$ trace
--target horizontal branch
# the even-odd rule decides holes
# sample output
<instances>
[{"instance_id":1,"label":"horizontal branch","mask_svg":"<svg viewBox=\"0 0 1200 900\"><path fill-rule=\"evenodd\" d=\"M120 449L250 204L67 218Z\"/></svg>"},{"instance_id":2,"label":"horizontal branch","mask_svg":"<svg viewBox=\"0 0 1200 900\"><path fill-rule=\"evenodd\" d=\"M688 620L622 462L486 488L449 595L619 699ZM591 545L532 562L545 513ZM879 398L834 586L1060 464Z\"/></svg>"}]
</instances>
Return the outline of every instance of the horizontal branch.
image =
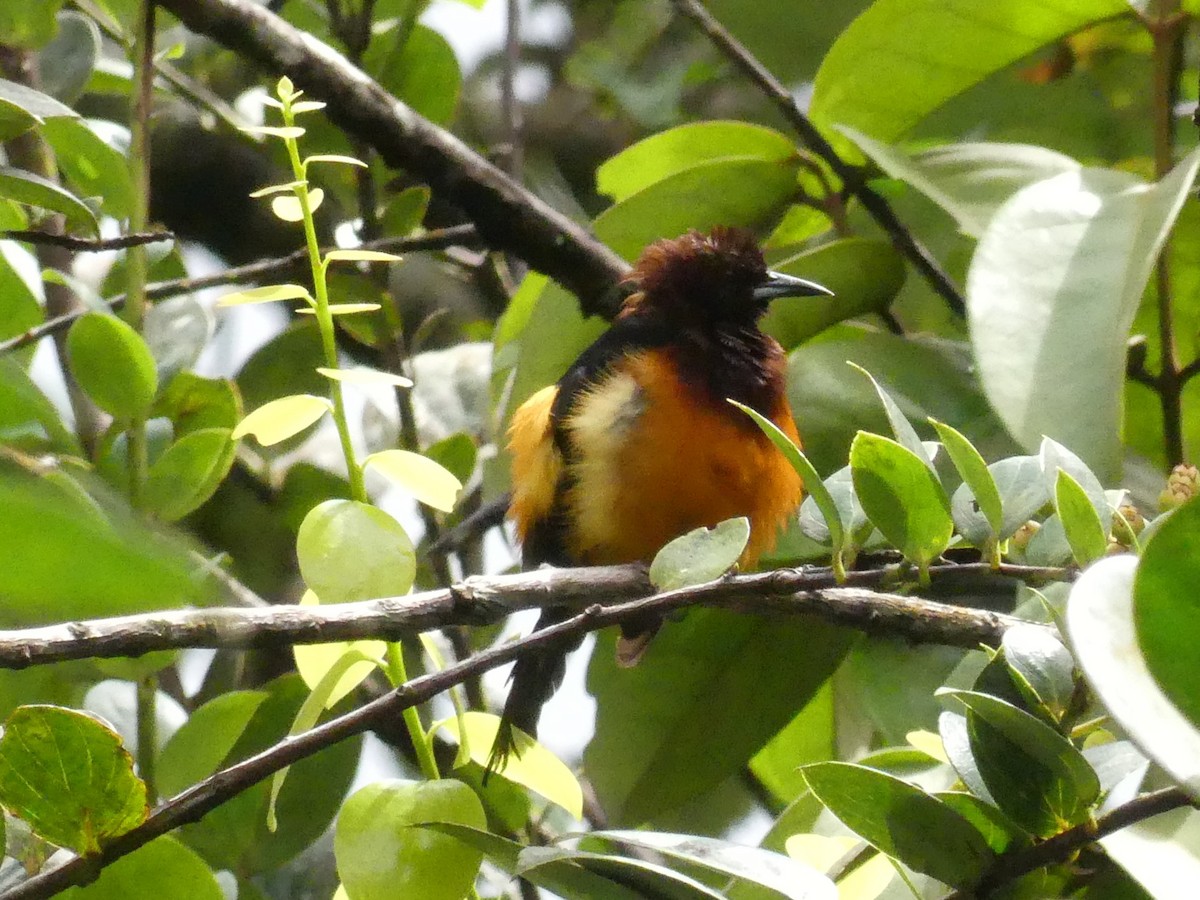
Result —
<instances>
[{"instance_id":1,"label":"horizontal branch","mask_svg":"<svg viewBox=\"0 0 1200 900\"><path fill-rule=\"evenodd\" d=\"M512 661L519 656L622 621L662 615L697 603L700 597L758 585L765 596L777 601L791 594L798 579L811 583L830 578L828 570L785 570L731 578L606 607L593 603L571 619L511 642L497 645L442 671L418 677L378 699L294 737L288 737L259 754L220 771L161 805L139 826L106 844L96 855L73 858L57 868L39 874L0 896L0 900L43 900L68 887L92 882L104 867L178 827L196 821L221 804L278 771L338 742L397 719L402 710L419 704L456 685ZM464 583L463 599L469 603L501 596L497 583L509 585L514 578L534 578L524 586L536 591L539 576L543 592L550 584L562 590L554 598L576 597L579 590L599 579L611 589L629 590L646 584L644 572L636 566L546 571L506 579L474 579ZM913 603L911 620L979 612L887 595L897 611ZM1020 620L983 612L972 627L955 632L965 642L986 633L998 639L997 632ZM1064 576L1063 570L1020 568L1020 575L1033 578ZM831 604L839 591L861 594L860 588L819 590ZM897 572L892 568L854 575L873 578L894 577ZM976 566L946 566L941 569L974 570ZM869 624L859 617L860 627Z\"/></svg>"},{"instance_id":2,"label":"horizontal branch","mask_svg":"<svg viewBox=\"0 0 1200 900\"><path fill-rule=\"evenodd\" d=\"M475 224L488 245L515 255L575 293L587 314L612 313L616 304L612 288L629 266L579 224L541 200L450 133L421 117L331 48L298 29L253 0L160 0L159 5L178 16L190 30L211 38L279 75L286 75L309 94L328 103L326 113L335 124L376 150L388 165L406 169L426 181L440 199L458 206Z\"/></svg>"},{"instance_id":3,"label":"horizontal branch","mask_svg":"<svg viewBox=\"0 0 1200 900\"><path fill-rule=\"evenodd\" d=\"M110 238L89 239L25 229L0 231L0 240L11 240L40 245L56 246L74 252L98 252L118 250L160 242L174 241L176 237L171 231L157 231L145 233L125 234Z\"/></svg>"},{"instance_id":4,"label":"horizontal branch","mask_svg":"<svg viewBox=\"0 0 1200 900\"><path fill-rule=\"evenodd\" d=\"M656 598L644 567L627 566L550 569L496 577L471 577L448 588L404 596L316 607L285 605L260 607L174 610L0 632L0 668L14 669L74 659L140 656L151 651L188 648L249 649L374 638L395 640L424 631L458 625L478 625L496 622L517 610L554 605L575 611L591 605L609 606L638 598ZM1023 620L998 613L876 591L869 588L896 581L897 568L889 567L850 573L846 586L837 586L829 569L812 567L731 576L669 594L679 606L720 605L744 611L811 615L861 631L901 637L912 641L966 647L997 644L1006 629ZM985 564L932 566L932 579L990 572ZM1065 570L1007 566L1003 574L1034 579L1061 579Z\"/></svg>"},{"instance_id":5,"label":"horizontal branch","mask_svg":"<svg viewBox=\"0 0 1200 900\"><path fill-rule=\"evenodd\" d=\"M151 283L146 286L146 299L156 301L209 288L278 279L296 273L295 277L309 278L307 247L286 256L258 261L205 276L180 278ZM458 225L413 236L384 238L363 243L359 249L379 250L396 253L424 251L477 242L478 236L472 225ZM12 338L0 342L0 357L70 327L75 320L91 310L84 308L78 311L54 317ZM120 310L124 305L125 295L121 294L106 301L111 310ZM330 246L322 248L322 252L338 248Z\"/></svg>"}]
</instances>

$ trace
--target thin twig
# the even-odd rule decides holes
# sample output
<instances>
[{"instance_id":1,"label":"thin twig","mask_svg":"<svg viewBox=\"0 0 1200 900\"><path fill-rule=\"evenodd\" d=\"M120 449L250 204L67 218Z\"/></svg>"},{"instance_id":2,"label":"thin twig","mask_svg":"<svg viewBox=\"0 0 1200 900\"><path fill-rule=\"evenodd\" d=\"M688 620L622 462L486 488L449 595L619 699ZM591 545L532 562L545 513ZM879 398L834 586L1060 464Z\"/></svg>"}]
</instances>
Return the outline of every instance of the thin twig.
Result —
<instances>
[{"instance_id":1,"label":"thin twig","mask_svg":"<svg viewBox=\"0 0 1200 900\"><path fill-rule=\"evenodd\" d=\"M864 207L889 236L897 250L911 261L937 294L941 296L956 314L965 316L965 301L961 292L930 252L900 220L886 199L870 188L862 170L845 162L799 107L790 93L777 78L712 16L699 0L671 0L677 10L697 24L715 45L764 92L799 135L806 146L827 162L851 193L860 199Z\"/></svg>"},{"instance_id":2,"label":"thin twig","mask_svg":"<svg viewBox=\"0 0 1200 900\"><path fill-rule=\"evenodd\" d=\"M75 252L97 252L119 250L155 243L175 240L175 234L169 231L160 231L126 234L111 238L86 239L68 235L58 235L32 230L0 230L0 240L12 240L39 245L51 245Z\"/></svg>"},{"instance_id":3,"label":"thin twig","mask_svg":"<svg viewBox=\"0 0 1200 900\"><path fill-rule=\"evenodd\" d=\"M176 279L148 284L146 288L146 297L150 300L160 300L209 288L274 279L294 273L301 278L306 270L307 251L302 249L283 257L259 261L203 277ZM417 236L398 238L385 238L363 244L362 249L380 250L390 252L414 252L423 250L442 249L453 245L474 243L479 237L472 225L458 225ZM9 353L66 329L81 315L85 313L87 309L55 317L13 338L0 342L0 356ZM126 300L123 294L106 301L111 309L119 310ZM336 248L322 248L322 253Z\"/></svg>"},{"instance_id":4,"label":"thin twig","mask_svg":"<svg viewBox=\"0 0 1200 900\"><path fill-rule=\"evenodd\" d=\"M970 891L956 891L948 895L944 900L973 900L987 896L1024 875L1044 867L1069 860L1080 850L1098 840L1121 829L1169 811L1193 805L1194 801L1179 788L1173 787L1147 793L1117 807L1097 820L1085 822L1057 834L1042 842L1002 855Z\"/></svg>"},{"instance_id":5,"label":"thin twig","mask_svg":"<svg viewBox=\"0 0 1200 900\"><path fill-rule=\"evenodd\" d=\"M628 265L580 225L553 208L471 150L460 139L423 118L326 45L320 43L252 0L160 0L161 6L178 16L193 31L210 37L277 74L285 74L314 98L328 101L328 118L348 133L372 145L388 165L406 169L426 182L438 197L459 207L475 224L488 246L515 254L577 295L586 314L613 314L616 304L612 289L628 270Z\"/></svg>"},{"instance_id":6,"label":"thin twig","mask_svg":"<svg viewBox=\"0 0 1200 900\"><path fill-rule=\"evenodd\" d=\"M569 609L626 602L638 597L658 598L642 566L625 566L549 569L496 577L473 576L450 587L411 595L324 606L275 605L262 608L220 608L173 610L0 632L0 667L13 669L74 659L136 656L156 650L188 648L250 649L370 638L396 640L436 628L494 623L517 610L553 605ZM1007 615L873 590L874 586L893 583L900 572L895 565L849 573L846 586L837 586L829 568L809 567L730 576L669 594L677 606L718 605L739 610L813 615L850 628L923 642L965 647L997 645L1005 630L1023 620ZM1029 580L1061 580L1073 577L1071 569L1001 566L1000 575ZM933 565L929 573L936 584L937 580L992 572L987 563Z\"/></svg>"}]
</instances>

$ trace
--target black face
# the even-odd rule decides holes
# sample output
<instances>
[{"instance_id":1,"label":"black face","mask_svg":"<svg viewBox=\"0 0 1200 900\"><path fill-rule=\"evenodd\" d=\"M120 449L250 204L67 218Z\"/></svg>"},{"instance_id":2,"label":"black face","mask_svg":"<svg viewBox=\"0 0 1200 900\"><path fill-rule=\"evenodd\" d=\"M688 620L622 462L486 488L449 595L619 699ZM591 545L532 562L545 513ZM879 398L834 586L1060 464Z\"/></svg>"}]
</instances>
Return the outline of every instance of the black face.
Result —
<instances>
[{"instance_id":1,"label":"black face","mask_svg":"<svg viewBox=\"0 0 1200 900\"><path fill-rule=\"evenodd\" d=\"M740 326L754 323L766 309L769 302L776 297L826 294L832 293L815 283L769 271L752 234L747 230L718 227L708 237L693 231L675 240L659 241L647 248L635 266L632 278L642 291L637 304L686 320Z\"/></svg>"}]
</instances>

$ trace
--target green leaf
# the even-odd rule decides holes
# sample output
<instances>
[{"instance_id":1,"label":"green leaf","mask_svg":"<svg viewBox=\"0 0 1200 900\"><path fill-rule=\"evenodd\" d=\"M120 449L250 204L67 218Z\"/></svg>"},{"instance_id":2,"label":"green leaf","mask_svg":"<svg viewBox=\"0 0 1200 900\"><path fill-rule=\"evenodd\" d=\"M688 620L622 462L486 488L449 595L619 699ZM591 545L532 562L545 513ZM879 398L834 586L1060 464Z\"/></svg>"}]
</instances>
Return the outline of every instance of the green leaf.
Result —
<instances>
[{"instance_id":1,"label":"green leaf","mask_svg":"<svg viewBox=\"0 0 1200 900\"><path fill-rule=\"evenodd\" d=\"M667 900L722 900L723 895L694 879L659 864L620 856L564 848L531 846L522 850L518 860L517 873L524 877L542 867L573 863L595 874L626 885L634 889L638 896L660 898Z\"/></svg>"},{"instance_id":2,"label":"green leaf","mask_svg":"<svg viewBox=\"0 0 1200 900\"><path fill-rule=\"evenodd\" d=\"M64 10L57 15L58 33L38 54L39 71L42 89L64 103L74 103L80 98L90 78L101 49L101 37L99 28L91 19L73 10Z\"/></svg>"},{"instance_id":3,"label":"green leaf","mask_svg":"<svg viewBox=\"0 0 1200 900\"><path fill-rule=\"evenodd\" d=\"M615 636L603 632L591 659L587 687L598 703L595 735L585 751L585 768L613 825L640 825L710 791L737 771L809 701L841 661L854 635L808 618L783 620L700 608L661 630L636 668L619 668L614 657Z\"/></svg>"},{"instance_id":4,"label":"green leaf","mask_svg":"<svg viewBox=\"0 0 1200 900\"><path fill-rule=\"evenodd\" d=\"M386 658L387 644L379 640L358 640L315 644L296 644L292 648L296 669L316 698L320 688L320 701L317 710L331 708L352 692L370 675L379 668L379 661ZM306 590L300 601L300 606L317 606L321 601L313 591ZM329 673L336 669L341 670L340 678L332 681L326 680ZM305 727L310 727L316 721L315 714Z\"/></svg>"},{"instance_id":5,"label":"green leaf","mask_svg":"<svg viewBox=\"0 0 1200 900\"><path fill-rule=\"evenodd\" d=\"M146 509L165 521L177 521L198 508L211 497L232 466L236 453L236 443L230 439L231 430L223 428L193 430L168 447L150 468L147 474L143 500Z\"/></svg>"},{"instance_id":6,"label":"green leaf","mask_svg":"<svg viewBox=\"0 0 1200 900\"><path fill-rule=\"evenodd\" d=\"M213 872L201 857L171 836L162 836L126 856L117 859L100 872L97 880L85 887L70 888L58 895L65 900L223 900L224 894Z\"/></svg>"},{"instance_id":7,"label":"green leaf","mask_svg":"<svg viewBox=\"0 0 1200 900\"><path fill-rule=\"evenodd\" d=\"M304 518L297 537L297 550L300 570L306 584L325 604L404 595L411 589L416 569L414 549L402 525L383 510L361 502L335 499L327 501L313 508Z\"/></svg>"},{"instance_id":8,"label":"green leaf","mask_svg":"<svg viewBox=\"0 0 1200 900\"><path fill-rule=\"evenodd\" d=\"M93 211L81 200L58 184L43 177L27 171L10 167L0 167L0 198L7 199L29 206L63 214L70 229L82 229L92 236L99 236L99 224Z\"/></svg>"},{"instance_id":9,"label":"green leaf","mask_svg":"<svg viewBox=\"0 0 1200 900\"><path fill-rule=\"evenodd\" d=\"M453 823L481 829L487 827L484 811L474 792L461 782L446 780L415 782L392 780L376 782L359 790L345 802L338 818L334 841L338 872L349 895L357 900L393 900L398 897L419 897L423 900L460 900L474 883L483 853L454 837L420 826L425 823Z\"/></svg>"},{"instance_id":10,"label":"green leaf","mask_svg":"<svg viewBox=\"0 0 1200 900\"><path fill-rule=\"evenodd\" d=\"M633 260L646 245L659 238L675 237L691 228L706 231L719 224L753 226L767 221L782 211L794 194L798 160L770 161L758 159L735 158L708 161L668 176L606 210L592 223L597 236L623 257Z\"/></svg>"},{"instance_id":11,"label":"green leaf","mask_svg":"<svg viewBox=\"0 0 1200 900\"><path fill-rule=\"evenodd\" d=\"M463 484L451 473L438 463L420 454L398 449L390 449L371 454L363 462L364 469L372 468L415 497L419 501L444 512L452 511Z\"/></svg>"},{"instance_id":12,"label":"green leaf","mask_svg":"<svg viewBox=\"0 0 1200 900\"><path fill-rule=\"evenodd\" d=\"M754 776L777 802L783 804L794 800L808 788L798 767L809 763L831 759L837 756L834 701L832 683L826 683L809 701L804 708L751 759L749 767Z\"/></svg>"},{"instance_id":13,"label":"green leaf","mask_svg":"<svg viewBox=\"0 0 1200 900\"><path fill-rule=\"evenodd\" d=\"M38 835L50 842L82 854L96 853L102 843L137 826L147 817L146 787L134 773L132 759L117 734L89 714L54 706L23 706L14 711L7 721L0 742L0 802L9 811L25 820Z\"/></svg>"},{"instance_id":14,"label":"green leaf","mask_svg":"<svg viewBox=\"0 0 1200 900\"><path fill-rule=\"evenodd\" d=\"M1103 556L1107 548L1107 534L1084 489L1065 470L1059 469L1055 492L1055 504L1074 558L1079 565L1084 566Z\"/></svg>"},{"instance_id":15,"label":"green leaf","mask_svg":"<svg viewBox=\"0 0 1200 900\"><path fill-rule=\"evenodd\" d=\"M991 803L971 793L955 792L936 792L934 796L968 820L984 838L990 848L997 854L1018 846L1026 846L1029 842L1029 837Z\"/></svg>"},{"instance_id":16,"label":"green leaf","mask_svg":"<svg viewBox=\"0 0 1200 900\"><path fill-rule=\"evenodd\" d=\"M225 294L217 301L217 306L226 307L238 305L267 303L297 299L303 299L310 303L314 303L308 290L300 285L290 283L264 286Z\"/></svg>"},{"instance_id":17,"label":"green leaf","mask_svg":"<svg viewBox=\"0 0 1200 900\"><path fill-rule=\"evenodd\" d=\"M231 434L231 438L236 441L247 435L253 435L263 446L270 446L298 434L333 409L333 404L326 398L303 393L277 399L262 405L243 418Z\"/></svg>"},{"instance_id":18,"label":"green leaf","mask_svg":"<svg viewBox=\"0 0 1200 900\"><path fill-rule=\"evenodd\" d=\"M53 448L82 455L78 440L65 426L58 410L39 388L19 361L15 357L0 358L0 440L11 446L33 450L43 449L48 445Z\"/></svg>"},{"instance_id":19,"label":"green leaf","mask_svg":"<svg viewBox=\"0 0 1200 900\"><path fill-rule=\"evenodd\" d=\"M33 50L40 48L51 40L57 29L56 16L63 4L63 0L39 0L39 2L13 3L5 3L0 9L0 34L4 34L6 43L15 47Z\"/></svg>"},{"instance_id":20,"label":"green leaf","mask_svg":"<svg viewBox=\"0 0 1200 900\"><path fill-rule=\"evenodd\" d=\"M126 219L132 209L133 189L129 177L128 162L123 152L100 137L87 121L76 118L60 116L48 119L39 131L53 149L56 162L61 172L75 192L81 196L100 198L100 210L118 219Z\"/></svg>"},{"instance_id":21,"label":"green leaf","mask_svg":"<svg viewBox=\"0 0 1200 900\"><path fill-rule=\"evenodd\" d=\"M8 106L23 111L26 117L32 118L37 122L60 117L77 118L79 113L45 93L12 81L0 79L0 102ZM0 33L5 33L5 29L0 24ZM11 36L11 32L7 32L7 36Z\"/></svg>"},{"instance_id":22,"label":"green leaf","mask_svg":"<svg viewBox=\"0 0 1200 900\"><path fill-rule=\"evenodd\" d=\"M888 174L911 184L953 217L964 234L974 238L980 238L998 208L1011 196L1023 187L1068 171L1077 171L1081 165L1070 157L1044 147L1022 144L994 143L966 143L942 145L910 155L893 146L880 143L849 127L841 127L842 131Z\"/></svg>"},{"instance_id":23,"label":"green leaf","mask_svg":"<svg viewBox=\"0 0 1200 900\"><path fill-rule=\"evenodd\" d=\"M380 216L380 229L385 234L399 236L409 235L423 222L431 197L431 191L425 186L416 186L405 189L395 196L389 199Z\"/></svg>"},{"instance_id":24,"label":"green leaf","mask_svg":"<svg viewBox=\"0 0 1200 900\"><path fill-rule=\"evenodd\" d=\"M304 220L304 209L297 196L282 195L274 197L271 203L271 209L275 216L285 223L297 223ZM315 213L322 203L324 198L324 191L320 188L310 188L308 192L308 208L310 213Z\"/></svg>"},{"instance_id":25,"label":"green leaf","mask_svg":"<svg viewBox=\"0 0 1200 900\"><path fill-rule=\"evenodd\" d=\"M78 319L71 327L67 339L70 369L79 385L98 406L118 419L127 421L145 416L151 408L157 391L158 381L154 358L144 340L132 327L111 314L90 312Z\"/></svg>"},{"instance_id":26,"label":"green leaf","mask_svg":"<svg viewBox=\"0 0 1200 900\"><path fill-rule=\"evenodd\" d=\"M1019 679L1018 686L1031 704L1040 704L1057 721L1064 715L1075 691L1074 663L1070 653L1046 628L1028 624L1019 624L1007 629L1002 639L1002 646L1005 662Z\"/></svg>"},{"instance_id":27,"label":"green leaf","mask_svg":"<svg viewBox=\"0 0 1200 900\"><path fill-rule=\"evenodd\" d=\"M749 521L744 516L723 521L712 528L700 527L672 540L656 554L649 571L650 582L660 591L670 591L714 580L724 574L736 564L749 539L750 531Z\"/></svg>"},{"instance_id":28,"label":"green leaf","mask_svg":"<svg viewBox=\"0 0 1200 900\"><path fill-rule=\"evenodd\" d=\"M956 469L971 493L971 499L985 519L994 537L1000 534L1004 526L1002 499L991 472L983 458L967 438L951 426L931 418L930 420Z\"/></svg>"},{"instance_id":29,"label":"green leaf","mask_svg":"<svg viewBox=\"0 0 1200 900\"><path fill-rule=\"evenodd\" d=\"M832 882L810 866L801 864L781 854L755 847L750 847L711 837L643 831L606 830L593 832L592 836L661 854L668 858L722 875L751 882L765 890L767 895L793 900L834 900L838 894Z\"/></svg>"},{"instance_id":30,"label":"green leaf","mask_svg":"<svg viewBox=\"0 0 1200 900\"><path fill-rule=\"evenodd\" d=\"M425 455L445 468L462 483L468 482L475 470L478 452L475 442L468 433L460 431L430 445L425 451Z\"/></svg>"},{"instance_id":31,"label":"green leaf","mask_svg":"<svg viewBox=\"0 0 1200 900\"><path fill-rule=\"evenodd\" d=\"M764 331L777 339L787 351L801 344L838 322L886 310L899 292L905 281L906 268L902 257L888 241L854 237L838 239L780 261L772 266L773 270L806 278L823 285L834 292L834 296L786 297L774 300L760 324Z\"/></svg>"},{"instance_id":32,"label":"green leaf","mask_svg":"<svg viewBox=\"0 0 1200 900\"><path fill-rule=\"evenodd\" d=\"M957 699L968 707L967 724L972 755L981 777L998 807L1016 823L1034 835L1046 837L1086 820L1099 796L1100 786L1094 770L1068 740L1038 718L996 697L969 691L946 690L941 695Z\"/></svg>"},{"instance_id":33,"label":"green leaf","mask_svg":"<svg viewBox=\"0 0 1200 900\"><path fill-rule=\"evenodd\" d=\"M925 462L898 442L861 431L852 444L850 457L855 491L866 514L889 542L920 567L927 566L945 550L953 533L953 525L949 512L949 503L936 476Z\"/></svg>"},{"instance_id":34,"label":"green leaf","mask_svg":"<svg viewBox=\"0 0 1200 900\"><path fill-rule=\"evenodd\" d=\"M851 362L850 366L868 378L875 390L884 409L890 426L897 441L914 455L924 462L931 471L935 471L931 457L915 430L896 402L873 375L863 367Z\"/></svg>"},{"instance_id":35,"label":"green leaf","mask_svg":"<svg viewBox=\"0 0 1200 900\"><path fill-rule=\"evenodd\" d=\"M392 95L432 122L443 126L451 121L457 108L462 79L456 56L446 39L435 30L420 24L413 26L407 24L402 27L398 25L372 39L363 59L363 67Z\"/></svg>"},{"instance_id":36,"label":"green leaf","mask_svg":"<svg viewBox=\"0 0 1200 900\"><path fill-rule=\"evenodd\" d=\"M152 417L165 417L171 420L176 440L194 431L217 428L232 429L242 417L241 400L235 384L227 379L210 379L183 370L173 377L159 394L151 414Z\"/></svg>"},{"instance_id":37,"label":"green leaf","mask_svg":"<svg viewBox=\"0 0 1200 900\"><path fill-rule=\"evenodd\" d=\"M899 860L911 868L930 875L952 886L969 889L994 860L994 855L983 837L967 819L940 800L896 777L864 766L838 762L825 762L808 765L803 770L808 784L818 799L845 824L882 852Z\"/></svg>"},{"instance_id":38,"label":"green leaf","mask_svg":"<svg viewBox=\"0 0 1200 900\"><path fill-rule=\"evenodd\" d=\"M996 411L1020 443L1031 449L1046 435L1083 451L1084 460L1106 480L1120 473L1120 428L1128 333L1151 270L1200 164L1200 152L1193 152L1157 185L1147 185L1131 174L1104 169L1083 169L1044 180L1019 191L996 213L976 248L967 281L969 325L981 381Z\"/></svg>"},{"instance_id":39,"label":"green leaf","mask_svg":"<svg viewBox=\"0 0 1200 900\"><path fill-rule=\"evenodd\" d=\"M350 249L346 250L334 250L327 253L324 259L326 263L333 262L397 262L402 260L401 256L395 254L378 251L357 249Z\"/></svg>"},{"instance_id":40,"label":"green leaf","mask_svg":"<svg viewBox=\"0 0 1200 900\"><path fill-rule=\"evenodd\" d=\"M159 381L164 384L178 373L194 367L215 330L215 319L211 312L191 294L184 294L155 304L147 309L142 328L143 337L154 358Z\"/></svg>"},{"instance_id":41,"label":"green leaf","mask_svg":"<svg viewBox=\"0 0 1200 900\"><path fill-rule=\"evenodd\" d=\"M157 771L158 787L163 796L172 797L214 773L233 748L257 710L268 695L265 691L239 690L219 695L196 709L171 737L163 748L158 761Z\"/></svg>"},{"instance_id":42,"label":"green leaf","mask_svg":"<svg viewBox=\"0 0 1200 900\"><path fill-rule=\"evenodd\" d=\"M1001 540L1007 539L1051 500L1038 456L1015 456L1003 459L988 466L988 472L1002 501L1002 523L994 535ZM965 482L955 492L951 503L952 513L956 527L967 540L976 545L983 545L991 534L991 525L981 508L976 508L977 502L969 484Z\"/></svg>"},{"instance_id":43,"label":"green leaf","mask_svg":"<svg viewBox=\"0 0 1200 900\"><path fill-rule=\"evenodd\" d=\"M996 0L983 6L970 0L876 0L839 37L825 57L816 78L810 113L819 124L847 124L881 141L893 141L954 96L1031 53L1088 24L1129 12L1126 0L1082 0L1064 5L1049 6L1036 0Z\"/></svg>"},{"instance_id":44,"label":"green leaf","mask_svg":"<svg viewBox=\"0 0 1200 900\"><path fill-rule=\"evenodd\" d=\"M414 386L412 380L404 376L365 367L358 367L342 369L333 369L319 366L316 371L325 377L341 383L357 385L381 385L410 388Z\"/></svg>"},{"instance_id":45,"label":"green leaf","mask_svg":"<svg viewBox=\"0 0 1200 900\"><path fill-rule=\"evenodd\" d=\"M1101 483L1097 476L1075 453L1049 438L1043 438L1039 450L1039 460L1048 495L1052 500L1057 493L1058 475L1060 470L1066 472L1082 489L1099 519L1102 528L1106 534L1111 527L1113 512Z\"/></svg>"},{"instance_id":46,"label":"green leaf","mask_svg":"<svg viewBox=\"0 0 1200 900\"><path fill-rule=\"evenodd\" d=\"M830 497L840 520L844 544L851 548L865 538L873 529L854 492L851 467L847 465L823 481L823 486ZM810 538L822 544L832 543L832 532L823 511L818 515L819 508L816 502L816 494L810 491L801 506L799 521L801 531ZM810 487L806 481L805 488Z\"/></svg>"},{"instance_id":47,"label":"green leaf","mask_svg":"<svg viewBox=\"0 0 1200 900\"><path fill-rule=\"evenodd\" d=\"M844 543L843 519L833 498L819 474L797 446L771 421L752 408L733 400L728 401L751 417L763 432L782 453L802 480L806 492L819 509L828 533L828 539L836 553L840 553Z\"/></svg>"},{"instance_id":48,"label":"green leaf","mask_svg":"<svg viewBox=\"0 0 1200 900\"><path fill-rule=\"evenodd\" d=\"M517 751L496 774L530 789L563 808L576 819L583 819L583 796L579 781L569 767L550 751L530 737L517 731ZM487 765L500 721L499 717L488 713L468 711L461 717L466 729L466 743L470 758L483 767ZM463 741L459 718L451 717L436 723L430 732L443 728L462 747Z\"/></svg>"},{"instance_id":49,"label":"green leaf","mask_svg":"<svg viewBox=\"0 0 1200 900\"><path fill-rule=\"evenodd\" d=\"M0 141L8 141L28 131L44 121L17 105L0 96Z\"/></svg>"},{"instance_id":50,"label":"green leaf","mask_svg":"<svg viewBox=\"0 0 1200 900\"><path fill-rule=\"evenodd\" d=\"M617 203L668 177L705 162L735 158L748 158L774 162L784 162L796 158L797 152L794 141L772 129L744 122L728 121L706 121L681 125L653 135L625 149L602 164L596 171L596 188Z\"/></svg>"}]
</instances>

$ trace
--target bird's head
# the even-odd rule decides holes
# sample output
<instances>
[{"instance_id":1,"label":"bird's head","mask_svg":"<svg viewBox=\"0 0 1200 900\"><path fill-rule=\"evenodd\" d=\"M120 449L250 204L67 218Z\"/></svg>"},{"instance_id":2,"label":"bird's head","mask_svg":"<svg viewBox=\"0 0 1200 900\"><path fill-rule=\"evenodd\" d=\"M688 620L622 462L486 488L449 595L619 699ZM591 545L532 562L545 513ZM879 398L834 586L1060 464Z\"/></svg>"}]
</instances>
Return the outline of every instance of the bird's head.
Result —
<instances>
[{"instance_id":1,"label":"bird's head","mask_svg":"<svg viewBox=\"0 0 1200 900\"><path fill-rule=\"evenodd\" d=\"M624 312L657 312L683 322L739 326L753 324L765 311L771 299L786 296L832 295L831 291L814 282L770 271L752 233L745 229L717 226L707 236L693 230L678 238L660 240L645 248L627 279L627 284L635 290L625 301Z\"/></svg>"}]
</instances>

